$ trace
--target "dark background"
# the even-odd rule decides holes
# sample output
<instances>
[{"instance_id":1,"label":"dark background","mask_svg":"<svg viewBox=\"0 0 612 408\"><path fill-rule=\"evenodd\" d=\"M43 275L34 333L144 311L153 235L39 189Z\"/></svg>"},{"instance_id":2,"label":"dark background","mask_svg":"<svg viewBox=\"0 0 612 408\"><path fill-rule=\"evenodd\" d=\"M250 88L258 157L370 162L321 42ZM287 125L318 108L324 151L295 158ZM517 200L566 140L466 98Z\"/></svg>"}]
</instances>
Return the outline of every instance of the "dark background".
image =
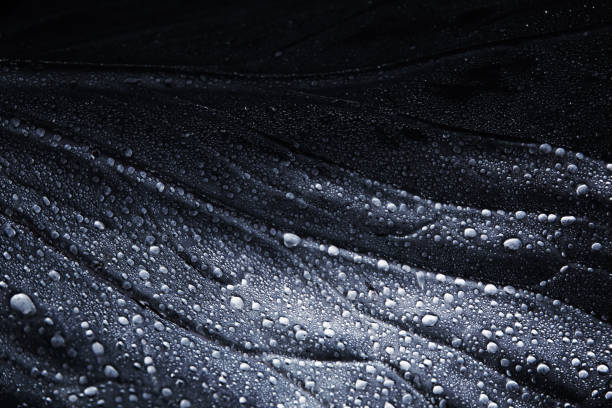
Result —
<instances>
[{"instance_id":1,"label":"dark background","mask_svg":"<svg viewBox=\"0 0 612 408\"><path fill-rule=\"evenodd\" d=\"M356 73L401 70L410 72L402 80L401 98L393 100L393 107L417 118L444 126L497 137L555 144L586 153L605 160L611 160L610 102L612 98L611 35L612 3L604 1L418 1L344 1L193 2L119 1L82 2L24 1L3 2L0 11L0 58L138 65L164 65L168 68L203 72L324 77L339 70Z\"/></svg>"}]
</instances>

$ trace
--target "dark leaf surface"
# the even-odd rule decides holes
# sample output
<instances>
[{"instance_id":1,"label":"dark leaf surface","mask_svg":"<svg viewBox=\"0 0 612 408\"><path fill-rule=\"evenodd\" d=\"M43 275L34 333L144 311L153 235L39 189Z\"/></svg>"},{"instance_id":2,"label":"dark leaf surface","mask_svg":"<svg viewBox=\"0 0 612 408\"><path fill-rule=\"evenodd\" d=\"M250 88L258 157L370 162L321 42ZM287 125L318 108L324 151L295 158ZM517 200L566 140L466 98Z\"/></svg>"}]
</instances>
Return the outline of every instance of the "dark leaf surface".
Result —
<instances>
[{"instance_id":1,"label":"dark leaf surface","mask_svg":"<svg viewBox=\"0 0 612 408\"><path fill-rule=\"evenodd\" d=\"M429 407L602 407L611 402L612 329L610 325L612 245L612 144L610 136L612 6L605 2L351 2L181 3L104 1L88 7L80 3L10 2L2 5L0 52L0 398L6 406L51 407Z\"/></svg>"}]
</instances>

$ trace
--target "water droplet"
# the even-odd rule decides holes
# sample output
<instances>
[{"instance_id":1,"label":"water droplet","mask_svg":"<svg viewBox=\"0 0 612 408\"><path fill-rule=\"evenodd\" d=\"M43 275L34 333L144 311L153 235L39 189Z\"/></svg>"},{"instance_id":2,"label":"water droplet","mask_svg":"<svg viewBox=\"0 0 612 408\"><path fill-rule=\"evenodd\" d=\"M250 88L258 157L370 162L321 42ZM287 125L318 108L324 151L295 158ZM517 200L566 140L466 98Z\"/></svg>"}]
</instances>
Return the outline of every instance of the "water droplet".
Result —
<instances>
[{"instance_id":1,"label":"water droplet","mask_svg":"<svg viewBox=\"0 0 612 408\"><path fill-rule=\"evenodd\" d=\"M28 316L32 315L36 313L36 308L29 296L23 293L19 293L12 296L10 300L10 305L12 309L19 312L24 316Z\"/></svg>"},{"instance_id":2,"label":"water droplet","mask_svg":"<svg viewBox=\"0 0 612 408\"><path fill-rule=\"evenodd\" d=\"M508 249L511 250L515 251L519 249L522 245L522 241L520 239L516 238L509 238L504 241L503 246Z\"/></svg>"},{"instance_id":3,"label":"water droplet","mask_svg":"<svg viewBox=\"0 0 612 408\"><path fill-rule=\"evenodd\" d=\"M389 265L387 261L383 259L381 259L377 261L377 268L380 270L384 271L388 271L389 269Z\"/></svg>"},{"instance_id":4,"label":"water droplet","mask_svg":"<svg viewBox=\"0 0 612 408\"><path fill-rule=\"evenodd\" d=\"M360 391L365 389L366 388L368 383L366 381L359 379L357 379L355 383L355 389L360 390Z\"/></svg>"},{"instance_id":5,"label":"water droplet","mask_svg":"<svg viewBox=\"0 0 612 408\"><path fill-rule=\"evenodd\" d=\"M488 295L496 295L498 291L496 286L492 284L486 284L484 288L484 293Z\"/></svg>"},{"instance_id":6,"label":"water droplet","mask_svg":"<svg viewBox=\"0 0 612 408\"><path fill-rule=\"evenodd\" d=\"M421 320L423 325L426 326L431 327L435 325L438 321L438 316L431 314L425 314L422 318Z\"/></svg>"},{"instance_id":7,"label":"water droplet","mask_svg":"<svg viewBox=\"0 0 612 408\"><path fill-rule=\"evenodd\" d=\"M283 236L283 241L285 246L289 248L291 248L295 247L300 244L301 240L302 239L298 236L292 233L284 233Z\"/></svg>"},{"instance_id":8,"label":"water droplet","mask_svg":"<svg viewBox=\"0 0 612 408\"><path fill-rule=\"evenodd\" d=\"M536 368L537 372L542 375L545 375L549 373L550 371L550 367L547 365L543 363L540 363Z\"/></svg>"},{"instance_id":9,"label":"water droplet","mask_svg":"<svg viewBox=\"0 0 612 408\"><path fill-rule=\"evenodd\" d=\"M576 188L576 192L578 196L585 195L588 191L589 189L587 185L585 184L581 184Z\"/></svg>"},{"instance_id":10,"label":"water droplet","mask_svg":"<svg viewBox=\"0 0 612 408\"><path fill-rule=\"evenodd\" d=\"M94 342L91 347L91 348L93 352L96 356L102 356L104 353L104 347L101 343L97 342Z\"/></svg>"},{"instance_id":11,"label":"water droplet","mask_svg":"<svg viewBox=\"0 0 612 408\"><path fill-rule=\"evenodd\" d=\"M117 370L112 366L110 365L106 365L104 368L104 375L108 378L118 378L119 374Z\"/></svg>"},{"instance_id":12,"label":"water droplet","mask_svg":"<svg viewBox=\"0 0 612 408\"><path fill-rule=\"evenodd\" d=\"M243 309L244 307L244 303L242 298L238 296L232 296L230 299L230 306L235 309Z\"/></svg>"},{"instance_id":13,"label":"water droplet","mask_svg":"<svg viewBox=\"0 0 612 408\"><path fill-rule=\"evenodd\" d=\"M477 236L477 233L475 229L471 228L466 228L464 231L464 236L467 238L473 238Z\"/></svg>"},{"instance_id":14,"label":"water droplet","mask_svg":"<svg viewBox=\"0 0 612 408\"><path fill-rule=\"evenodd\" d=\"M295 336L296 340L301 341L305 340L307 336L308 333L304 330L300 330L302 329L296 331Z\"/></svg>"}]
</instances>

